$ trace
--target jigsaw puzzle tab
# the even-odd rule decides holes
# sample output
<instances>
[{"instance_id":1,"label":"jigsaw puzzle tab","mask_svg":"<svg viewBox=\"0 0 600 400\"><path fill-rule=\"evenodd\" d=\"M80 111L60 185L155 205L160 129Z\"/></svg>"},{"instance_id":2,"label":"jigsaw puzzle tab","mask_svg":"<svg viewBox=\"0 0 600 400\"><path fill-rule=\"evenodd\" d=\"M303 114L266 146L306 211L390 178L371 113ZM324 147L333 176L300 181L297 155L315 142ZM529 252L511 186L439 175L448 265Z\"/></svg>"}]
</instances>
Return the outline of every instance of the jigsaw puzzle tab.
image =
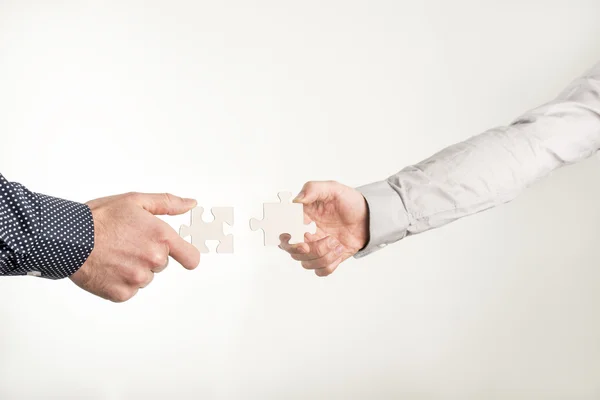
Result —
<instances>
[{"instance_id":1,"label":"jigsaw puzzle tab","mask_svg":"<svg viewBox=\"0 0 600 400\"><path fill-rule=\"evenodd\" d=\"M292 193L288 192L281 192L277 194L281 202L277 203L263 203L263 219L261 220L254 218L250 220L250 228L254 231L262 229L264 233L264 246L276 246L280 244L279 235L286 233L291 235L290 243L299 243L304 241L305 232L316 233L316 225L313 221L309 225L304 224L304 219L303 204L292 203Z\"/></svg>"},{"instance_id":2,"label":"jigsaw puzzle tab","mask_svg":"<svg viewBox=\"0 0 600 400\"><path fill-rule=\"evenodd\" d=\"M195 246L201 253L209 253L209 249L206 245L206 240L218 240L219 244L216 249L217 253L233 253L233 234L225 235L222 225L226 224L233 227L234 219L234 212L232 207L215 207L211 209L214 219L212 222L205 222L202 217L204 212L204 207L197 207L191 210L191 222L189 226L183 224L180 228L179 235L183 237L191 236L191 244Z\"/></svg>"}]
</instances>

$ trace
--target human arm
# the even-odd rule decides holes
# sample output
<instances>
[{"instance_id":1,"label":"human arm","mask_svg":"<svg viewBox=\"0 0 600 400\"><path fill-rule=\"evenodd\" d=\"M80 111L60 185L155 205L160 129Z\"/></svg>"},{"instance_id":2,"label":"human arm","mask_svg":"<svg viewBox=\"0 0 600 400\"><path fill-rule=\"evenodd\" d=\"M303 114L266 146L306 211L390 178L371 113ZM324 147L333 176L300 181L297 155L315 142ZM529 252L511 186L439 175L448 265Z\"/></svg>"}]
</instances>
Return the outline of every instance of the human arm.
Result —
<instances>
[{"instance_id":1,"label":"human arm","mask_svg":"<svg viewBox=\"0 0 600 400\"><path fill-rule=\"evenodd\" d=\"M292 245L283 237L282 247L307 268L316 270L318 275L328 275L344 260L352 256L360 258L406 237L437 228L456 220L511 201L525 189L560 167L586 159L600 150L600 62L570 84L553 100L522 115L509 125L495 128L448 147L421 162L407 167L384 180L353 189L334 182L308 182L302 192L304 196L298 201L304 204L306 217L317 223L317 234L306 238L308 243ZM336 240L342 247L340 254L336 254L325 244ZM352 228L343 222L350 216L335 210L352 210ZM365 207L360 206L359 192L364 199Z\"/></svg>"},{"instance_id":2,"label":"human arm","mask_svg":"<svg viewBox=\"0 0 600 400\"><path fill-rule=\"evenodd\" d=\"M169 254L189 270L198 266L200 255L196 249L177 235L173 229L154 215L166 214L173 215L187 212L196 205L196 201L167 194L151 194L131 193L97 199L84 204L47 196L32 192L19 183L9 182L0 174L0 275L30 275L51 279L60 279L68 277L80 287L103 298L118 302L128 300L141 288L149 285L155 273L164 270Z\"/></svg>"}]
</instances>

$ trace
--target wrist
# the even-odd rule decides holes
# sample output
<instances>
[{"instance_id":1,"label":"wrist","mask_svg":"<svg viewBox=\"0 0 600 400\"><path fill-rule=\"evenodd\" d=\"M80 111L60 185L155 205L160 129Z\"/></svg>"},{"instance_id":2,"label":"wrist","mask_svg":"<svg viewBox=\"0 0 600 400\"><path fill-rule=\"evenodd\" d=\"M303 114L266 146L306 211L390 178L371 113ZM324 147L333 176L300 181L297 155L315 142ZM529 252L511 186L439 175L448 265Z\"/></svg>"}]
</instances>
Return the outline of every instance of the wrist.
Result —
<instances>
[{"instance_id":1,"label":"wrist","mask_svg":"<svg viewBox=\"0 0 600 400\"><path fill-rule=\"evenodd\" d=\"M369 226L370 228L369 208L368 201L361 192L361 197L363 198L364 204L364 208L363 217L359 227L359 241L360 245L358 251L359 252L364 250L370 241L370 231Z\"/></svg>"},{"instance_id":2,"label":"wrist","mask_svg":"<svg viewBox=\"0 0 600 400\"><path fill-rule=\"evenodd\" d=\"M406 236L409 223L408 216L400 195L391 187L387 181L380 181L360 187L357 189L363 196L366 203L367 211L364 225L367 232L365 244L355 256L357 258L363 257L402 239Z\"/></svg>"}]
</instances>

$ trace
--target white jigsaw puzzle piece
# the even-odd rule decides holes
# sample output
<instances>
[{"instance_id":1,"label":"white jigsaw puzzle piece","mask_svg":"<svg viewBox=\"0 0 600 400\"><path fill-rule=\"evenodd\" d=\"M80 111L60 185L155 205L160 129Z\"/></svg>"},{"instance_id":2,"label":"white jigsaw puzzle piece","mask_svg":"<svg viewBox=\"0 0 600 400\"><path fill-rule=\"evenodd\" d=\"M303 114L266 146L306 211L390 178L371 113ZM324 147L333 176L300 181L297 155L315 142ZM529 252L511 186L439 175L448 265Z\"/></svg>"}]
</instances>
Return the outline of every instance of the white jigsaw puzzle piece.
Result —
<instances>
[{"instance_id":1,"label":"white jigsaw puzzle piece","mask_svg":"<svg viewBox=\"0 0 600 400\"><path fill-rule=\"evenodd\" d=\"M210 210L214 217L214 220L206 223L203 219L204 207L197 207L191 210L191 222L189 226L185 225L181 225L179 233L181 237L191 236L191 244L195 246L202 253L209 253L209 249L206 245L206 240L217 240L220 242L216 249L217 253L233 253L233 234L224 234L224 223L232 227L234 222L234 212L232 207L215 207Z\"/></svg>"},{"instance_id":2,"label":"white jigsaw puzzle piece","mask_svg":"<svg viewBox=\"0 0 600 400\"><path fill-rule=\"evenodd\" d=\"M277 193L281 203L263 203L263 219L261 220L254 218L250 220L250 228L254 231L262 229L264 233L264 246L276 246L280 244L279 235L286 233L291 235L290 243L299 243L304 241L305 232L316 233L316 225L313 221L309 225L304 224L304 218L303 205L298 203L292 203L292 193L288 192Z\"/></svg>"}]
</instances>

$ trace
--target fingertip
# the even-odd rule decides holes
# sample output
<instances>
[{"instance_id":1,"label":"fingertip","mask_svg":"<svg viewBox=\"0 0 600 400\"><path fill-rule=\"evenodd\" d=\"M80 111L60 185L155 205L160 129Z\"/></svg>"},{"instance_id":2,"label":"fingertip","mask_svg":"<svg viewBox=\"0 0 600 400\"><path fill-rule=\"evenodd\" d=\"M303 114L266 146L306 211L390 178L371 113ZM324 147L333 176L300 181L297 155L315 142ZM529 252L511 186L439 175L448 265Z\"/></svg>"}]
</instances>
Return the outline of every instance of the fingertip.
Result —
<instances>
[{"instance_id":1,"label":"fingertip","mask_svg":"<svg viewBox=\"0 0 600 400\"><path fill-rule=\"evenodd\" d=\"M185 198L172 195L172 199L179 199L179 201L173 201L168 212L169 215L180 215L186 213L195 208L198 204L196 200L192 198Z\"/></svg>"},{"instance_id":2,"label":"fingertip","mask_svg":"<svg viewBox=\"0 0 600 400\"><path fill-rule=\"evenodd\" d=\"M198 203L196 202L198 201L192 198L184 198L183 200L185 205L189 208L187 209L191 209L196 207Z\"/></svg>"},{"instance_id":3,"label":"fingertip","mask_svg":"<svg viewBox=\"0 0 600 400\"><path fill-rule=\"evenodd\" d=\"M281 246L281 244L287 245L291 239L291 235L284 233L279 236L280 244L280 248Z\"/></svg>"},{"instance_id":4,"label":"fingertip","mask_svg":"<svg viewBox=\"0 0 600 400\"><path fill-rule=\"evenodd\" d=\"M199 250L197 250L197 259L195 261L193 269L197 268L200 264L201 260L201 254Z\"/></svg>"},{"instance_id":5,"label":"fingertip","mask_svg":"<svg viewBox=\"0 0 600 400\"><path fill-rule=\"evenodd\" d=\"M199 250L196 255L195 254L196 258L192 260L189 261L191 262L183 267L187 269L188 270L195 270L199 265L201 256Z\"/></svg>"},{"instance_id":6,"label":"fingertip","mask_svg":"<svg viewBox=\"0 0 600 400\"><path fill-rule=\"evenodd\" d=\"M305 240L309 242L313 242L314 241L319 240L319 236L315 234L313 234L309 232L308 232L306 233L305 234Z\"/></svg>"},{"instance_id":7,"label":"fingertip","mask_svg":"<svg viewBox=\"0 0 600 400\"><path fill-rule=\"evenodd\" d=\"M294 202L304 204L308 204L312 202L312 197L314 197L315 187L315 182L313 181L309 181L304 184L302 188L294 200Z\"/></svg>"},{"instance_id":8,"label":"fingertip","mask_svg":"<svg viewBox=\"0 0 600 400\"><path fill-rule=\"evenodd\" d=\"M170 256L174 258L181 266L188 270L192 270L198 267L200 263L201 255L199 250L191 243L186 241L182 238L178 236L173 235L173 237L168 243L170 251Z\"/></svg>"},{"instance_id":9,"label":"fingertip","mask_svg":"<svg viewBox=\"0 0 600 400\"><path fill-rule=\"evenodd\" d=\"M305 192L303 191L301 191L293 200L294 203L301 203L305 196Z\"/></svg>"}]
</instances>

